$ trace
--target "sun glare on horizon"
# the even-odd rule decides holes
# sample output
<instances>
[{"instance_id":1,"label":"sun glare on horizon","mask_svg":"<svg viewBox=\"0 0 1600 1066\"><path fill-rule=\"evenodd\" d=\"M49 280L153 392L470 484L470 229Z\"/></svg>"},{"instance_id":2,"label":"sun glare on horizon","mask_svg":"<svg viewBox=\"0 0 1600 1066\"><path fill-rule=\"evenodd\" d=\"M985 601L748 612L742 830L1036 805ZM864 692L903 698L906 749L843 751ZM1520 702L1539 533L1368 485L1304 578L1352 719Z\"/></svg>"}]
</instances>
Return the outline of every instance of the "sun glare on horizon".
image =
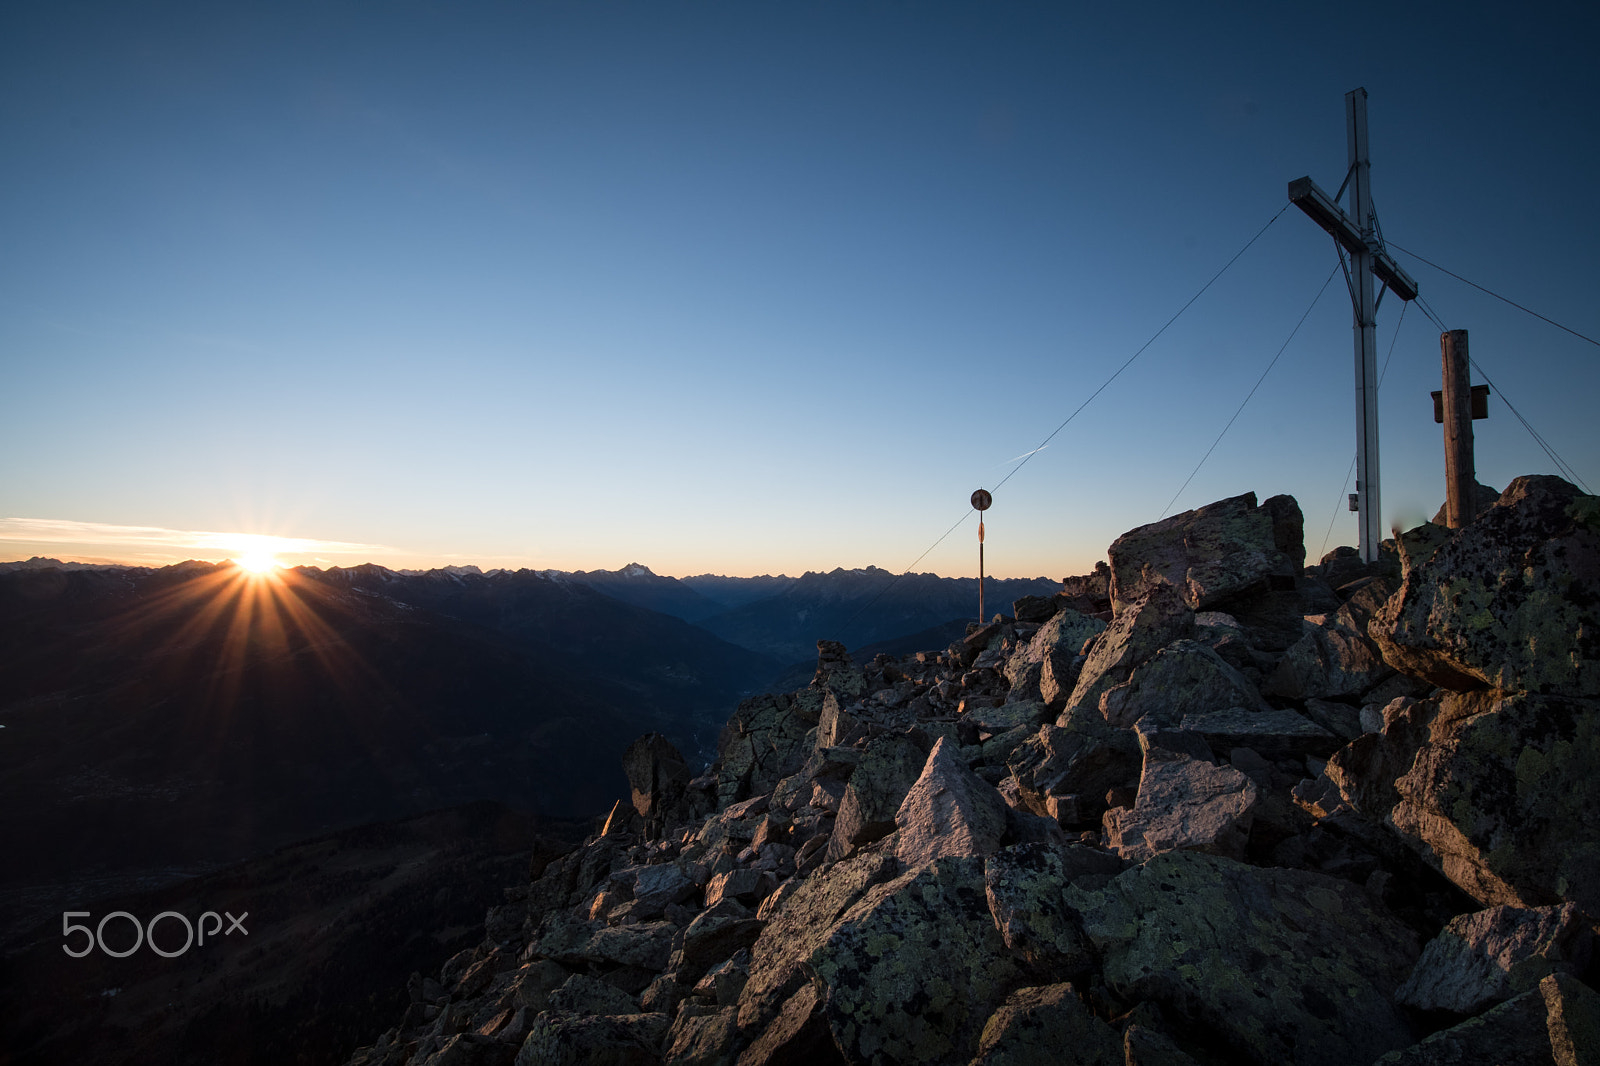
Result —
<instances>
[{"instance_id":1,"label":"sun glare on horizon","mask_svg":"<svg viewBox=\"0 0 1600 1066\"><path fill-rule=\"evenodd\" d=\"M271 554L259 552L252 552L234 559L235 563L244 570L257 575L264 575L282 567L282 563Z\"/></svg>"}]
</instances>

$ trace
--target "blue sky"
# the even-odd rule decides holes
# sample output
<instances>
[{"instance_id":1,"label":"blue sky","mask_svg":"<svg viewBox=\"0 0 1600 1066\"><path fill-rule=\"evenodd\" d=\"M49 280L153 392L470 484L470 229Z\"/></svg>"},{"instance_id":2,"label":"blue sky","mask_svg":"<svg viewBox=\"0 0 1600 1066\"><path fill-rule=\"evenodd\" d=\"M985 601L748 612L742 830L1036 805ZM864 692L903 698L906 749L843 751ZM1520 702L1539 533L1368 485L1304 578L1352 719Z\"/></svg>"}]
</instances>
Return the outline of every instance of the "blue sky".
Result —
<instances>
[{"instance_id":1,"label":"blue sky","mask_svg":"<svg viewBox=\"0 0 1600 1066\"><path fill-rule=\"evenodd\" d=\"M665 574L789 572L873 565L901 571L962 517L971 490L999 483L1286 204L1286 182L1308 173L1331 193L1345 174L1344 92L1368 88L1375 200L1387 239L1592 337L1599 337L1600 207L1594 199L1597 15L1581 5L1414 5L1316 11L1287 5L519 4L7 5L0 23L0 554L159 562L229 554L218 535L297 537L287 561L614 569L636 559ZM989 573L1057 577L1087 570L1121 531L1158 518L1317 295L1336 262L1330 239L1292 207L1180 319L998 491L987 521ZM1356 536L1342 502L1355 441L1349 302L1337 277L1173 510L1248 491L1299 498L1312 556ZM1470 329L1473 357L1590 487L1600 484L1600 350L1396 253L1448 327ZM1385 524L1420 522L1443 501L1443 451L1427 392L1439 388L1438 327L1391 297L1379 308L1380 357L1393 351L1381 401ZM1554 467L1499 399L1476 428L1479 479L1494 485ZM976 522L968 520L916 565L946 575L974 574Z\"/></svg>"}]
</instances>

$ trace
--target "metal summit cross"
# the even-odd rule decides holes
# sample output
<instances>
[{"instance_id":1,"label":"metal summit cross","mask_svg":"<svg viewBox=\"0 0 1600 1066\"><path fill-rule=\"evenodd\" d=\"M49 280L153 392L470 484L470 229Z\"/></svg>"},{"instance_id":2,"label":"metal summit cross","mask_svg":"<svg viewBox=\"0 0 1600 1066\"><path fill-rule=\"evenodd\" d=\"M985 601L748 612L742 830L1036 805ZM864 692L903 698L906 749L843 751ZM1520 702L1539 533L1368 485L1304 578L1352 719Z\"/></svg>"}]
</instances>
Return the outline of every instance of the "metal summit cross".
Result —
<instances>
[{"instance_id":1,"label":"metal summit cross","mask_svg":"<svg viewBox=\"0 0 1600 1066\"><path fill-rule=\"evenodd\" d=\"M1342 262L1347 251L1351 259L1345 270L1354 312L1356 405L1357 409L1357 492L1352 499L1359 518L1359 549L1363 561L1375 561L1383 534L1380 518L1380 495L1375 316L1378 300L1374 296L1374 275L1406 302L1417 296L1416 284L1385 251L1371 196L1365 88L1358 88L1345 95L1350 166L1339 192L1330 198L1309 176L1288 183L1288 198L1335 238ZM1350 214L1339 208L1338 198L1348 186Z\"/></svg>"}]
</instances>

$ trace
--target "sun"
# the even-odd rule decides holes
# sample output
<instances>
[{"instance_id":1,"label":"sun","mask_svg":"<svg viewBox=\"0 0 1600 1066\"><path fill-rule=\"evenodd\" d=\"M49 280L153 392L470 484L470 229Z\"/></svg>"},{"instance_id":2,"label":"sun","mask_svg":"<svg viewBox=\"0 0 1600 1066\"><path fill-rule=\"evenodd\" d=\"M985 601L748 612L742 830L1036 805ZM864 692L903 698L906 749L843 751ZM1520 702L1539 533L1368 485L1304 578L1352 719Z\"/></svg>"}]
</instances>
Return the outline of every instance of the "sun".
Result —
<instances>
[{"instance_id":1,"label":"sun","mask_svg":"<svg viewBox=\"0 0 1600 1066\"><path fill-rule=\"evenodd\" d=\"M281 567L281 563L273 555L263 552L251 552L233 560L239 567L255 575L265 575Z\"/></svg>"}]
</instances>

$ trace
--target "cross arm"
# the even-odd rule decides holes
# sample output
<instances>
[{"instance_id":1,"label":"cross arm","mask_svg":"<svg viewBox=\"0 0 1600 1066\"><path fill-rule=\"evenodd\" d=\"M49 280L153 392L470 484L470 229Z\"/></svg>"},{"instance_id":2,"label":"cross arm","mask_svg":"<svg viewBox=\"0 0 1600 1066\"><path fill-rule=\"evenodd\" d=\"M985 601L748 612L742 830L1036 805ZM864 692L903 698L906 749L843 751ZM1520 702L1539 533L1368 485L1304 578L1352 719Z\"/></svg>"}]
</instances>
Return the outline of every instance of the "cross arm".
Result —
<instances>
[{"instance_id":1,"label":"cross arm","mask_svg":"<svg viewBox=\"0 0 1600 1066\"><path fill-rule=\"evenodd\" d=\"M1303 177L1290 182L1288 186L1288 198L1320 226L1334 236L1337 242L1351 253L1368 252L1372 254L1373 273L1403 300L1414 300L1418 293L1416 284L1382 248L1374 249L1367 244L1359 230L1334 200L1309 177Z\"/></svg>"}]
</instances>

